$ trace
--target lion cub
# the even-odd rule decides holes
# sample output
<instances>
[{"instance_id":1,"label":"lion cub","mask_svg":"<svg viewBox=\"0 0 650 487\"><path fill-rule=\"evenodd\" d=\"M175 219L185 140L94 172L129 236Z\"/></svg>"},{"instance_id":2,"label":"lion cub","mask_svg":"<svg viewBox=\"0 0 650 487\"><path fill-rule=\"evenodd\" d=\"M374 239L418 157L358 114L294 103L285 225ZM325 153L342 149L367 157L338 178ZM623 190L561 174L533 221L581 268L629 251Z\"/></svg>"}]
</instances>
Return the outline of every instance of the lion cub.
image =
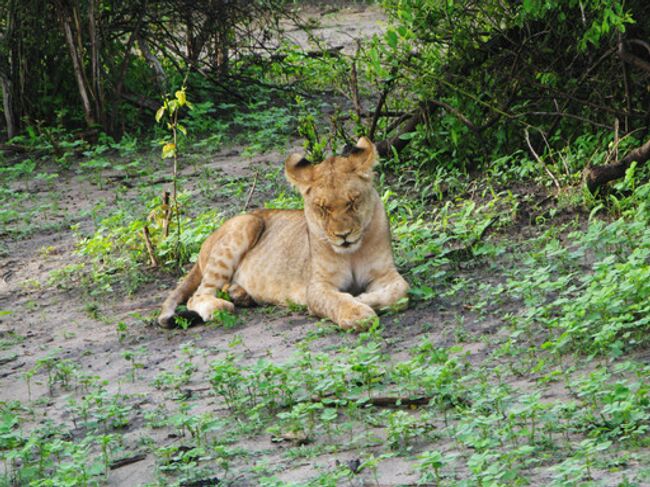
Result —
<instances>
[{"instance_id":1,"label":"lion cub","mask_svg":"<svg viewBox=\"0 0 650 487\"><path fill-rule=\"evenodd\" d=\"M299 189L304 200L304 210L258 210L229 219L203 243L197 262L188 275L164 302L158 321L162 327L172 327L176 306L188 299L186 308L199 314L204 321L208 321L216 310L234 311L234 304L216 296L217 291L227 289L235 304L261 303L284 305L291 303L306 305L312 314L329 319L345 329L361 329L375 314L374 310L391 305L406 296L409 286L395 268L391 246L388 220L381 200L373 185L373 168L377 161L377 152L371 141L365 137L360 139L349 155L331 157L318 164L312 164L299 154L290 155L285 163L285 174L289 182Z\"/></svg>"}]
</instances>

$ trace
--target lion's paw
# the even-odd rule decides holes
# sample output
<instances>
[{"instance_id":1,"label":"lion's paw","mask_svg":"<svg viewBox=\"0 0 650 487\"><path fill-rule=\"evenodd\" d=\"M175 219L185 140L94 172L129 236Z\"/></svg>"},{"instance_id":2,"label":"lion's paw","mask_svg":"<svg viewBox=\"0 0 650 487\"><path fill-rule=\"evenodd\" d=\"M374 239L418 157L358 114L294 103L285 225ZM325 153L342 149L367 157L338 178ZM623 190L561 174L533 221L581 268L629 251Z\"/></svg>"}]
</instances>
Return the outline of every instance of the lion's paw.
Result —
<instances>
[{"instance_id":1,"label":"lion's paw","mask_svg":"<svg viewBox=\"0 0 650 487\"><path fill-rule=\"evenodd\" d=\"M173 327L174 323L174 312L168 313L170 312L163 312L158 316L157 320L158 324L160 327L169 329L169 328Z\"/></svg>"},{"instance_id":2,"label":"lion's paw","mask_svg":"<svg viewBox=\"0 0 650 487\"><path fill-rule=\"evenodd\" d=\"M231 302L212 296L201 295L203 296L195 296L190 299L187 304L187 308L191 311L193 311L199 314L204 322L206 322L212 319L214 312L218 310L222 310L230 312L234 312L235 307Z\"/></svg>"},{"instance_id":3,"label":"lion's paw","mask_svg":"<svg viewBox=\"0 0 650 487\"><path fill-rule=\"evenodd\" d=\"M372 322L377 316L374 310L370 307L362 303L355 303L355 305L346 306L346 308L339 314L338 325L342 328L347 330L350 329L360 331L368 328L372 323Z\"/></svg>"}]
</instances>

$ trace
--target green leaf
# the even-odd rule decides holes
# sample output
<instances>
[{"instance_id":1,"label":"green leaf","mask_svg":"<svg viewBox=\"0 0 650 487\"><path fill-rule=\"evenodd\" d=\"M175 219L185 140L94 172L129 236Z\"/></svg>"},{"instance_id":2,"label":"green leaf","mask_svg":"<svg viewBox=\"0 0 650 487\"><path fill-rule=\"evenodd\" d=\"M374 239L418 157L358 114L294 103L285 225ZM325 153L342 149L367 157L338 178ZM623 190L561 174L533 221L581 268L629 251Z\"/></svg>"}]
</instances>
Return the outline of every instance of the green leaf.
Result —
<instances>
[{"instance_id":1,"label":"green leaf","mask_svg":"<svg viewBox=\"0 0 650 487\"><path fill-rule=\"evenodd\" d=\"M163 116L165 112L165 106L161 106L157 111L155 115L155 119L157 123L159 123Z\"/></svg>"},{"instance_id":2,"label":"green leaf","mask_svg":"<svg viewBox=\"0 0 650 487\"><path fill-rule=\"evenodd\" d=\"M175 96L178 101L179 106L184 106L186 103L186 94L184 90L179 90L175 92Z\"/></svg>"},{"instance_id":3,"label":"green leaf","mask_svg":"<svg viewBox=\"0 0 650 487\"><path fill-rule=\"evenodd\" d=\"M175 156L176 152L176 148L175 144L171 143L168 143L163 146L162 151L162 158L165 159L170 158Z\"/></svg>"},{"instance_id":4,"label":"green leaf","mask_svg":"<svg viewBox=\"0 0 650 487\"><path fill-rule=\"evenodd\" d=\"M387 31L385 36L388 44L393 49L397 47L398 41L398 36L396 32L392 29Z\"/></svg>"},{"instance_id":5,"label":"green leaf","mask_svg":"<svg viewBox=\"0 0 650 487\"><path fill-rule=\"evenodd\" d=\"M181 124L177 124L177 128L183 135L187 136L187 132L186 128L182 125Z\"/></svg>"}]
</instances>

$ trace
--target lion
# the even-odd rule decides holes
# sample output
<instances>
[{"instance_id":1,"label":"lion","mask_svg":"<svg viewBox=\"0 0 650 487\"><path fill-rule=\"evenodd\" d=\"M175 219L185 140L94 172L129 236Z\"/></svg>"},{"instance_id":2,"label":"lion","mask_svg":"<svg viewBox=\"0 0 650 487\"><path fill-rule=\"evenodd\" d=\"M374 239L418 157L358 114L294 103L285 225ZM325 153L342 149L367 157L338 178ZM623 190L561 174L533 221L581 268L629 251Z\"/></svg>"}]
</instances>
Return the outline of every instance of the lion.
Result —
<instances>
[{"instance_id":1,"label":"lion","mask_svg":"<svg viewBox=\"0 0 650 487\"><path fill-rule=\"evenodd\" d=\"M304 210L257 210L229 219L203 243L196 264L163 304L157 323L166 328L173 326L176 307L187 300L187 308L208 322L218 309L233 312L236 305L266 304L281 305L296 304L306 306L311 314L331 320L344 329L361 330L376 316L376 310L390 306L406 297L409 285L396 269L393 257L388 219L381 199L373 186L374 168L378 159L376 148L368 138L362 137L347 155L330 157L318 164L312 164L300 154L290 154L285 163L285 175L288 181L300 191L304 201ZM228 292L231 302L216 295L219 290Z\"/></svg>"}]
</instances>

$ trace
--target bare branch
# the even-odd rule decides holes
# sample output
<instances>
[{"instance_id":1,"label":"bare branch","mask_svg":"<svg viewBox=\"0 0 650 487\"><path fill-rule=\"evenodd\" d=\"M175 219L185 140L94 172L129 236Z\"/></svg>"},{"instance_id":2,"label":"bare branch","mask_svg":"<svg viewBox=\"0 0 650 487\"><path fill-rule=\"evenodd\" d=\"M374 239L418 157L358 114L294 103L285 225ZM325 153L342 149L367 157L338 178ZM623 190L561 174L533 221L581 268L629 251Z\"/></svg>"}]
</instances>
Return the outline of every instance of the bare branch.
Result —
<instances>
[{"instance_id":1,"label":"bare branch","mask_svg":"<svg viewBox=\"0 0 650 487\"><path fill-rule=\"evenodd\" d=\"M626 51L624 48L623 42L618 43L618 55L623 61L636 67L649 73L650 73L650 62L646 61L631 53Z\"/></svg>"},{"instance_id":2,"label":"bare branch","mask_svg":"<svg viewBox=\"0 0 650 487\"><path fill-rule=\"evenodd\" d=\"M584 179L589 190L593 193L601 186L609 182L620 178L624 176L627 170L635 160L639 164L645 164L650 158L650 138L645 144L631 151L622 159L614 163L600 166L591 166L586 168L584 174Z\"/></svg>"},{"instance_id":3,"label":"bare branch","mask_svg":"<svg viewBox=\"0 0 650 487\"><path fill-rule=\"evenodd\" d=\"M557 189L560 189L560 183L537 153L531 144L528 129L525 129L524 132L525 136L525 140L532 154L536 161L542 165L545 171L549 176L551 178Z\"/></svg>"}]
</instances>

